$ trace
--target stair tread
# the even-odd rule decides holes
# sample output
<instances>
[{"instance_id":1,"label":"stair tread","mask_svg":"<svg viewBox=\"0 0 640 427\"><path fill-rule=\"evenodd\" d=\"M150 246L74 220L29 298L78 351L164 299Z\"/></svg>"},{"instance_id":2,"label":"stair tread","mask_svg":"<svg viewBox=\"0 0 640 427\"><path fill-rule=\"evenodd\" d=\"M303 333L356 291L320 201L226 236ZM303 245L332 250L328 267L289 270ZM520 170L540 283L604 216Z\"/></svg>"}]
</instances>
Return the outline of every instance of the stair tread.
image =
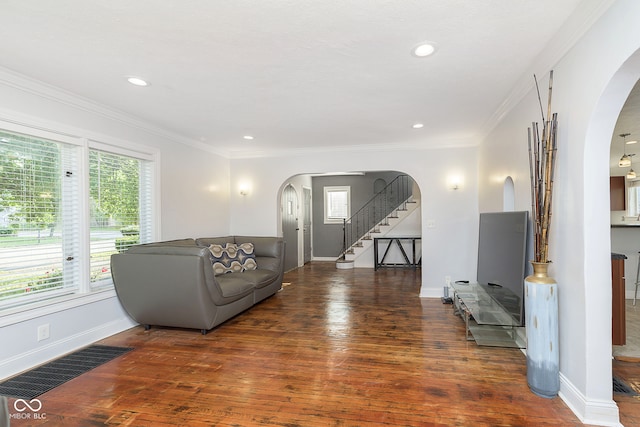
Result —
<instances>
[{"instance_id":1,"label":"stair tread","mask_svg":"<svg viewBox=\"0 0 640 427\"><path fill-rule=\"evenodd\" d=\"M344 258L350 261L354 261L359 258L362 254L366 252L365 248L370 248L371 243L366 243L367 241L371 242L374 238L378 238L379 234L385 235L389 233L389 227L393 228L408 215L408 212L413 210L419 204L419 200L407 200L399 203L397 208L394 209L369 231L366 233L350 246L348 250L344 252ZM362 248L359 250L356 248Z\"/></svg>"}]
</instances>

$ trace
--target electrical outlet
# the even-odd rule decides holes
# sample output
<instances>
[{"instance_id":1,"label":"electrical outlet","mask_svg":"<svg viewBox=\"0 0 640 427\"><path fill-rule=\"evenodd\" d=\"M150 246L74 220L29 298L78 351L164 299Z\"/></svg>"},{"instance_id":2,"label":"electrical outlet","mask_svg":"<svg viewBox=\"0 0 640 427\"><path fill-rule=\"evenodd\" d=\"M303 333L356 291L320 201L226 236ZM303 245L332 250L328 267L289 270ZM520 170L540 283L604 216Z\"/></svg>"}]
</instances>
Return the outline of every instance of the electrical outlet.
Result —
<instances>
[{"instance_id":1,"label":"electrical outlet","mask_svg":"<svg viewBox=\"0 0 640 427\"><path fill-rule=\"evenodd\" d=\"M445 276L445 281L446 285L450 285L451 283L451 276Z\"/></svg>"},{"instance_id":2,"label":"electrical outlet","mask_svg":"<svg viewBox=\"0 0 640 427\"><path fill-rule=\"evenodd\" d=\"M50 336L50 325L48 324L42 324L44 325L40 325L37 329L37 341L47 340Z\"/></svg>"}]
</instances>

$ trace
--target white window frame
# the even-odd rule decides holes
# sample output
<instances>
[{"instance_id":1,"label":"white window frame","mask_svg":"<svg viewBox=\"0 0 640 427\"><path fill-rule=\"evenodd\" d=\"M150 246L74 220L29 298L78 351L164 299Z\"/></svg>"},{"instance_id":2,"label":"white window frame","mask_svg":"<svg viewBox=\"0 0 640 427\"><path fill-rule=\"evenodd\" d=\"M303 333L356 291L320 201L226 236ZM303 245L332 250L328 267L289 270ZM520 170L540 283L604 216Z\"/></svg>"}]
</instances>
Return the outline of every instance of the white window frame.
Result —
<instances>
[{"instance_id":1,"label":"white window frame","mask_svg":"<svg viewBox=\"0 0 640 427\"><path fill-rule=\"evenodd\" d=\"M343 224L344 220L350 218L351 214L351 203L350 186L324 186L324 224ZM331 196L332 192L341 193L346 192L347 203L345 216L340 216L332 213L330 204Z\"/></svg>"},{"instance_id":2,"label":"white window frame","mask_svg":"<svg viewBox=\"0 0 640 427\"><path fill-rule=\"evenodd\" d=\"M26 301L22 304L0 305L0 327L9 325L93 302L115 297L116 296L113 284L96 288L90 285L90 269L89 252L90 244L89 221L90 216L89 201L89 149L92 148L149 161L151 170L149 174L151 189L145 196L152 213L140 211L140 215L153 219L149 226L148 235L152 241L158 239L160 227L160 202L159 195L161 194L159 174L160 153L153 148L125 141L104 137L91 139L84 136L76 129L57 128L48 124L46 126L21 123L16 120L8 121L0 117L0 129L10 133L16 133L58 142L78 146L78 158L77 173L80 178L79 189L79 221L78 256L81 260L79 284L76 291L65 295L57 296L33 302Z\"/></svg>"}]
</instances>

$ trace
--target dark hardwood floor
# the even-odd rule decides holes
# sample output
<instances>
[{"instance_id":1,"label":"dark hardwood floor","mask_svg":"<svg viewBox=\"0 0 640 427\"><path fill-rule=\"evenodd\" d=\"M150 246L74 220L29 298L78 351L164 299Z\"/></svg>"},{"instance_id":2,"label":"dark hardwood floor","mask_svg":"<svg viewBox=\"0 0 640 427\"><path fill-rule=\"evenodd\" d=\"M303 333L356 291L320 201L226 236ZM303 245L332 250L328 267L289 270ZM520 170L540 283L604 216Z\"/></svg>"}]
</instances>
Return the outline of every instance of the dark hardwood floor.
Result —
<instances>
[{"instance_id":1,"label":"dark hardwood floor","mask_svg":"<svg viewBox=\"0 0 640 427\"><path fill-rule=\"evenodd\" d=\"M118 425L127 426L356 426L379 425L402 426L574 426L582 425L560 398L544 399L532 394L527 387L525 357L519 349L481 347L465 340L463 321L454 315L451 306L434 299L419 299L420 272L407 269L371 269L337 270L334 263L311 263L284 276L287 284L282 291L203 336L199 331L154 327L148 331L139 326L99 342L106 345L131 346L136 349L40 396L46 418L38 424L78 426ZM625 425L639 425L640 403L626 398L620 401ZM16 420L11 426L34 424Z\"/></svg>"}]
</instances>

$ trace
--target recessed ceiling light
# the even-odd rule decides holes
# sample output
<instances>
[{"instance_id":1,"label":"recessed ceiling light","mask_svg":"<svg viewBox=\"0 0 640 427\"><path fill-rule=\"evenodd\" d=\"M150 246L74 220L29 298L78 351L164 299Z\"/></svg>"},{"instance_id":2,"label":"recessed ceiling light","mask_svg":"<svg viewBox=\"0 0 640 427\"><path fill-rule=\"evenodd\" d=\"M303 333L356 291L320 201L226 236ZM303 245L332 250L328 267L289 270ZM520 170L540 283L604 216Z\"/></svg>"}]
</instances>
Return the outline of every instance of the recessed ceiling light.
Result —
<instances>
[{"instance_id":1,"label":"recessed ceiling light","mask_svg":"<svg viewBox=\"0 0 640 427\"><path fill-rule=\"evenodd\" d=\"M246 135L242 137L246 140L253 140L254 138L254 137L250 135Z\"/></svg>"},{"instance_id":2,"label":"recessed ceiling light","mask_svg":"<svg viewBox=\"0 0 640 427\"><path fill-rule=\"evenodd\" d=\"M419 129L424 127L424 124L420 123L416 123L411 126L415 129Z\"/></svg>"},{"instance_id":3,"label":"recessed ceiling light","mask_svg":"<svg viewBox=\"0 0 640 427\"><path fill-rule=\"evenodd\" d=\"M426 57L431 55L436 52L436 44L432 42L423 42L413 47L412 54L417 57Z\"/></svg>"},{"instance_id":4,"label":"recessed ceiling light","mask_svg":"<svg viewBox=\"0 0 640 427\"><path fill-rule=\"evenodd\" d=\"M129 76L131 77L127 77L127 81L132 84L138 86L147 86L150 84L149 83L141 78L133 76Z\"/></svg>"},{"instance_id":5,"label":"recessed ceiling light","mask_svg":"<svg viewBox=\"0 0 640 427\"><path fill-rule=\"evenodd\" d=\"M639 143L638 142L637 140L632 140L630 141L626 141L626 143L627 145Z\"/></svg>"}]
</instances>

